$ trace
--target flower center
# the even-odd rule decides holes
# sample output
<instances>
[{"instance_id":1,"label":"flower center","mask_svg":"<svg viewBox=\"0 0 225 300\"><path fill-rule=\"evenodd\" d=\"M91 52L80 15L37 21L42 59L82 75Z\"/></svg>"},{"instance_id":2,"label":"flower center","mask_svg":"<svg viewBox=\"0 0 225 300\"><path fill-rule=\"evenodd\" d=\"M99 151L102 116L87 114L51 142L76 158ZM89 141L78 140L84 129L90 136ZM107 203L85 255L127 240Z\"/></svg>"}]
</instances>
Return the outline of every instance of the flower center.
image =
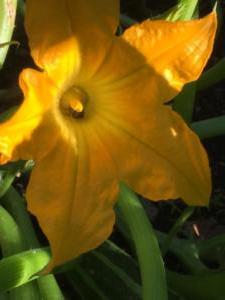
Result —
<instances>
[{"instance_id":1,"label":"flower center","mask_svg":"<svg viewBox=\"0 0 225 300\"><path fill-rule=\"evenodd\" d=\"M87 104L88 96L81 88L74 86L73 87L66 91L62 96L60 100L60 107L63 113L73 118L80 118L84 117L86 104Z\"/></svg>"}]
</instances>

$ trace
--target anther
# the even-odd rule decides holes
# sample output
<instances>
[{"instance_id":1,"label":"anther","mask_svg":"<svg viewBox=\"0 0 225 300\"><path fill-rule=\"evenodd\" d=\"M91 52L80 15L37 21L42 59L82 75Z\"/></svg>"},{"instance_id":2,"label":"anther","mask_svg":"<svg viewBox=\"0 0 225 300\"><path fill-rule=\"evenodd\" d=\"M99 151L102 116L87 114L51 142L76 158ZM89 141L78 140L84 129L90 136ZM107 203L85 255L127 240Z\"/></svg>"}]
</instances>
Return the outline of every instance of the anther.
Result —
<instances>
[{"instance_id":1,"label":"anther","mask_svg":"<svg viewBox=\"0 0 225 300\"><path fill-rule=\"evenodd\" d=\"M64 114L73 118L80 118L84 117L85 111L85 107L87 103L87 95L81 88L77 87L73 87L71 88L65 92L61 98L60 103L61 110L62 110Z\"/></svg>"}]
</instances>

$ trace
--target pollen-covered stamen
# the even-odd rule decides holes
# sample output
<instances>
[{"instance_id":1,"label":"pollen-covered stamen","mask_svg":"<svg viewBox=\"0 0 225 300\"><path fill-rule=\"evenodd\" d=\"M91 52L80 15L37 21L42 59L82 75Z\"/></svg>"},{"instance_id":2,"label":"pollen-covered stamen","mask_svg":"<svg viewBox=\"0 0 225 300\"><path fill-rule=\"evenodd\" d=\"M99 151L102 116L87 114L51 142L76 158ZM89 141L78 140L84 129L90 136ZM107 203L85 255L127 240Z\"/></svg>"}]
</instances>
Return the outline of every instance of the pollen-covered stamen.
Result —
<instances>
[{"instance_id":1,"label":"pollen-covered stamen","mask_svg":"<svg viewBox=\"0 0 225 300\"><path fill-rule=\"evenodd\" d=\"M60 108L64 114L73 118L81 118L84 116L85 112L85 108L87 103L87 100L88 96L81 88L74 86L73 87L66 91L62 96L60 100Z\"/></svg>"}]
</instances>

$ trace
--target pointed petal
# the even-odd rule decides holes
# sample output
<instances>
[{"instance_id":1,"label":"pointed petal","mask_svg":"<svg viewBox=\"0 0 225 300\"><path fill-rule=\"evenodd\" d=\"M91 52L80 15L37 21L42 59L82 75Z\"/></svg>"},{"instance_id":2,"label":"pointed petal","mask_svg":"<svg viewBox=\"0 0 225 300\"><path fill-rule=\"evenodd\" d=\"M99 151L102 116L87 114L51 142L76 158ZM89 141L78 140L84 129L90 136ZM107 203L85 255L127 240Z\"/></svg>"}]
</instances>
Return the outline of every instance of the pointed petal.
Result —
<instances>
[{"instance_id":1,"label":"pointed petal","mask_svg":"<svg viewBox=\"0 0 225 300\"><path fill-rule=\"evenodd\" d=\"M90 108L96 117L92 125L101 137L114 160L120 179L124 181L139 193L154 200L166 199L182 197L184 201L190 204L205 205L209 199L211 188L210 173L206 154L198 138L177 115L171 112L169 108L165 107L159 99L162 100L166 93L175 93L174 88L169 86L170 82L156 73L155 69L149 65L141 54L122 39L118 38L112 46L111 50L101 67L97 71L91 84L87 89L91 97Z\"/></svg>"},{"instance_id":2,"label":"pointed petal","mask_svg":"<svg viewBox=\"0 0 225 300\"><path fill-rule=\"evenodd\" d=\"M87 251L96 247L106 239L111 233L114 222L114 216L113 207L118 190L113 169L110 164L110 158L93 130L86 128L83 133L79 131L77 138L77 145L72 146L71 142L59 140L57 145L47 157L41 161L37 163L33 170L27 192L28 208L37 218L50 243L53 255L53 259L48 268L49 271L53 266L61 264Z\"/></svg>"},{"instance_id":3,"label":"pointed petal","mask_svg":"<svg viewBox=\"0 0 225 300\"><path fill-rule=\"evenodd\" d=\"M132 26L123 34L123 38L143 54L150 66L155 70L158 75L156 79L158 87L161 91L163 101L168 101L180 91L185 83L195 80L199 77L212 51L217 24L215 12L204 18L199 20L174 22L160 21L151 21L147 20L140 24ZM164 81L168 82L168 85L166 89Z\"/></svg>"},{"instance_id":4,"label":"pointed petal","mask_svg":"<svg viewBox=\"0 0 225 300\"><path fill-rule=\"evenodd\" d=\"M119 0L111 0L107 1L103 0L84 1L82 0L64 0L60 1L50 0L28 0L26 3L26 8L25 23L33 58L38 66L46 70L51 78L58 84L66 79L68 81L80 70L85 69L87 73L93 71L101 62L111 42L111 38L118 24L119 8Z\"/></svg>"},{"instance_id":5,"label":"pointed petal","mask_svg":"<svg viewBox=\"0 0 225 300\"><path fill-rule=\"evenodd\" d=\"M10 160L27 159L38 159L48 151L54 143L54 137L56 132L51 114L49 112L49 108L51 105L51 100L55 99L55 89L41 73L30 69L25 69L20 76L20 85L24 92L25 98L22 104L13 116L6 122L0 125L0 163L4 163ZM48 134L51 134L52 138L50 141Z\"/></svg>"},{"instance_id":6,"label":"pointed petal","mask_svg":"<svg viewBox=\"0 0 225 300\"><path fill-rule=\"evenodd\" d=\"M189 129L181 118L168 107L155 100L154 93L148 83L149 79L146 73L137 73L135 77L129 79L123 86L106 92L99 101L102 101L98 115L99 118L95 125L95 131L98 132L114 160L120 179L128 184L132 189L146 197L155 200L168 199L181 197L186 203L191 204L204 205L208 203L210 195L211 189L210 171L207 156L197 136Z\"/></svg>"}]
</instances>

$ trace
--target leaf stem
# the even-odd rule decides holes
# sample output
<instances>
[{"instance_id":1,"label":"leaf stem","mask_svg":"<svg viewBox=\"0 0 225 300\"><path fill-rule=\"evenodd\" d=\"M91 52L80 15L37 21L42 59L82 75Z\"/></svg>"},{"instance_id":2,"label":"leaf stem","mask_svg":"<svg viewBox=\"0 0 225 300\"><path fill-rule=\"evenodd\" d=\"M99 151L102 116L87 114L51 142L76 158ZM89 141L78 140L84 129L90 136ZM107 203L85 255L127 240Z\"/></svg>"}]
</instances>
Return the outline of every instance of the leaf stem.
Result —
<instances>
[{"instance_id":1,"label":"leaf stem","mask_svg":"<svg viewBox=\"0 0 225 300\"><path fill-rule=\"evenodd\" d=\"M205 72L204 72L200 78L197 82L197 90L203 90L210 87L215 84L224 79L225 79L225 57L224 57L215 65Z\"/></svg>"},{"instance_id":2,"label":"leaf stem","mask_svg":"<svg viewBox=\"0 0 225 300\"><path fill-rule=\"evenodd\" d=\"M141 274L142 282L142 294L143 300L167 300L167 289L166 284L165 271L162 258L160 252L159 246L152 227L140 202L137 197L126 185L121 183L120 188L120 193L119 200L117 203L117 209L127 225L134 241L139 262Z\"/></svg>"},{"instance_id":3,"label":"leaf stem","mask_svg":"<svg viewBox=\"0 0 225 300\"><path fill-rule=\"evenodd\" d=\"M10 212L14 217L22 232L26 240L27 246L28 249L32 248L36 248L40 246L35 234L30 218L25 207L25 204L23 200L13 187L11 187L8 192L2 200L4 204ZM49 275L37 278L37 281L39 289L45 300L49 300L53 299L51 295L54 295L54 300L63 299L63 296L53 275L49 273Z\"/></svg>"},{"instance_id":4,"label":"leaf stem","mask_svg":"<svg viewBox=\"0 0 225 300\"><path fill-rule=\"evenodd\" d=\"M16 176L21 170L24 166L24 161L19 161L14 163L13 163L9 166L3 179L0 183L0 198L2 198L8 190L13 182Z\"/></svg>"},{"instance_id":5,"label":"leaf stem","mask_svg":"<svg viewBox=\"0 0 225 300\"><path fill-rule=\"evenodd\" d=\"M225 115L224 115L222 116L221 116L205 120L191 123L191 127L201 139L208 138L225 135Z\"/></svg>"},{"instance_id":6,"label":"leaf stem","mask_svg":"<svg viewBox=\"0 0 225 300\"><path fill-rule=\"evenodd\" d=\"M165 256L170 247L171 242L175 236L176 236L180 229L187 220L193 213L195 208L193 207L187 207L184 211L179 217L175 223L172 227L167 236L161 248L162 256Z\"/></svg>"}]
</instances>

